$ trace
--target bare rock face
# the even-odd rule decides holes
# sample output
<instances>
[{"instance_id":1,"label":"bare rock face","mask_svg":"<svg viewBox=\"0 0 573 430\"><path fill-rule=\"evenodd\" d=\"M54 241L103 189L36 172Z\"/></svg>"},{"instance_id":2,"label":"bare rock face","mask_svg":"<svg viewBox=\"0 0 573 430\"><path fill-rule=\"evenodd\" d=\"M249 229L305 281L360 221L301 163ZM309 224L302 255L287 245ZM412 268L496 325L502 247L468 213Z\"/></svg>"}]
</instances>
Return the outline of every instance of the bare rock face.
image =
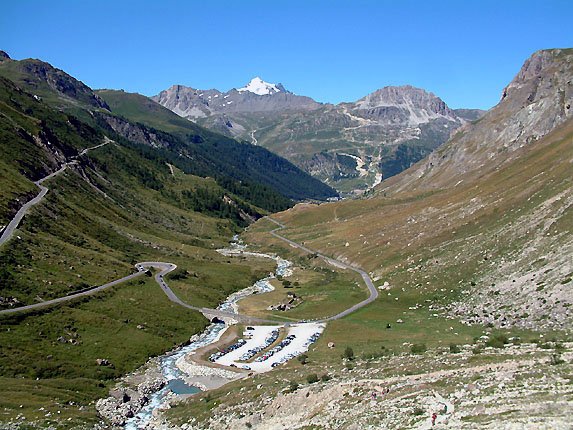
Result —
<instances>
[{"instance_id":1,"label":"bare rock face","mask_svg":"<svg viewBox=\"0 0 573 430\"><path fill-rule=\"evenodd\" d=\"M573 49L553 49L539 51L535 53L526 61L517 75L503 91L500 102L477 121L460 128L450 141L393 183L385 184L388 190L402 190L408 188L419 188L453 186L452 179L460 180L459 175L468 174L472 172L491 170L515 157L516 150L525 146L534 144L558 126L573 117Z\"/></svg>"},{"instance_id":2,"label":"bare rock face","mask_svg":"<svg viewBox=\"0 0 573 430\"><path fill-rule=\"evenodd\" d=\"M264 112L296 110L314 110L322 105L307 97L299 96L286 91L282 85L272 85L273 91L262 93L247 90L248 86L239 90L233 89L225 93L219 91L215 89L207 90L201 90L180 85L175 85L153 97L153 100L183 117L191 119L202 118L218 114L248 112Z\"/></svg>"},{"instance_id":3,"label":"bare rock face","mask_svg":"<svg viewBox=\"0 0 573 430\"><path fill-rule=\"evenodd\" d=\"M421 89L407 85L396 87L391 86L380 89L348 106L352 112L360 117L386 121L389 125L401 123L405 125L416 125L429 122L434 119L443 118L459 124L463 122L456 114L454 110L450 109L443 100L433 94Z\"/></svg>"},{"instance_id":4,"label":"bare rock face","mask_svg":"<svg viewBox=\"0 0 573 430\"><path fill-rule=\"evenodd\" d=\"M0 50L0 62L1 62L5 60L9 60L10 58L10 56L4 51Z\"/></svg>"}]
</instances>

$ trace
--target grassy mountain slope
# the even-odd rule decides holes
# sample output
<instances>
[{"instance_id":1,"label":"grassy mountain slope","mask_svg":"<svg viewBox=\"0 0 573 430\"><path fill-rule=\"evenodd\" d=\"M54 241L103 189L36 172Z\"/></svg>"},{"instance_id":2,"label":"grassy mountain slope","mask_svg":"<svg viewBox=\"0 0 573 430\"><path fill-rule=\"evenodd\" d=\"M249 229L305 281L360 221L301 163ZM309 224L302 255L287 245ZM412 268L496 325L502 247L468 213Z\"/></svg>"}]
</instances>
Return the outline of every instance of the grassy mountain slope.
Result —
<instances>
[{"instance_id":1,"label":"grassy mountain slope","mask_svg":"<svg viewBox=\"0 0 573 430\"><path fill-rule=\"evenodd\" d=\"M11 81L0 77L0 133L3 155L0 161L1 189L3 197L0 204L0 224L5 225L12 217L24 201L28 200L37 193L37 187L31 182L41 178L53 171L69 157L77 155L80 150L101 143L103 135L85 124L51 109L46 105L20 89Z\"/></svg>"},{"instance_id":2,"label":"grassy mountain slope","mask_svg":"<svg viewBox=\"0 0 573 430\"><path fill-rule=\"evenodd\" d=\"M170 133L186 144L192 143L195 150L210 164L210 168L219 174L239 180L262 183L271 187L282 195L292 199L314 198L322 200L337 195L332 189L299 169L289 162L276 156L266 149L229 138L210 131L182 118L146 97L140 95L111 90L101 90L97 93L110 104L114 112L132 121L144 124L155 129Z\"/></svg>"},{"instance_id":3,"label":"grassy mountain slope","mask_svg":"<svg viewBox=\"0 0 573 430\"><path fill-rule=\"evenodd\" d=\"M69 108L73 106L88 107L92 109L109 109L104 101L99 97L86 85L59 69L55 68L48 63L35 59L16 61L9 58L0 57L0 74L26 89L33 94L43 98L51 105L61 108Z\"/></svg>"},{"instance_id":4,"label":"grassy mountain slope","mask_svg":"<svg viewBox=\"0 0 573 430\"><path fill-rule=\"evenodd\" d=\"M274 217L288 226L282 233L310 248L348 261L369 271L381 293L374 303L340 320L331 321L304 363L295 361L264 375L223 388L183 401L161 415L177 426L191 422L199 428L310 428L430 428L434 412L439 417L435 427L462 429L525 427L533 420L548 428L567 428L572 405L567 396L571 379L571 278L573 185L568 154L573 154L573 123L570 119L531 146L520 149L515 159L480 180L450 189L421 192L402 192L390 197L377 196L367 199L317 205L301 205ZM288 280L303 279L303 260L318 272L322 263L269 237L268 231L277 226L263 219L249 229L244 238L295 260L295 275ZM323 312L338 305L334 298L321 301Z\"/></svg>"},{"instance_id":5,"label":"grassy mountain slope","mask_svg":"<svg viewBox=\"0 0 573 430\"><path fill-rule=\"evenodd\" d=\"M573 200L570 154L573 154L573 120L564 110L569 101L561 95L561 85L571 78L571 60L567 50L537 52L523 67L529 69L543 56L543 65L529 75L518 74L519 86L509 86L510 96L506 97L481 120L459 133L434 155L405 172L383 183L366 199L314 206L301 204L277 217L289 227L289 238L305 242L312 249L330 254L368 270L377 279L389 282L395 288L404 288L406 294L430 298L443 313L461 316L467 323L492 324L497 327L556 328L564 329L570 325L573 317L569 309L572 299L566 288L573 270L571 256L573 252L571 207ZM497 111L506 128L487 139ZM504 142L498 134L507 136L516 126L520 133L517 141ZM499 154L484 165L480 154ZM529 123L522 122L522 110L531 111ZM542 124L550 124L543 135ZM477 142L480 150L470 152ZM528 133L535 133L536 139L529 138Z\"/></svg>"},{"instance_id":6,"label":"grassy mountain slope","mask_svg":"<svg viewBox=\"0 0 573 430\"><path fill-rule=\"evenodd\" d=\"M147 157L128 143L111 142L76 159L77 163L43 184L50 190L42 202L32 207L19 226L14 237L0 248L0 308L7 308L54 298L127 275L138 261L168 261L178 264L178 278L171 282L176 290L206 306L215 306L231 292L248 286L271 269L270 262L250 261L230 261L213 250L226 244L232 235L249 222L247 218L265 212L218 185L215 180L189 175L176 168L171 169L159 155ZM1 348L0 357L3 422L22 414L29 420L37 419L40 426L47 426L59 409L74 428L92 428L98 417L90 402L105 395L114 378L136 368L151 356L161 353L186 340L207 324L204 316L171 303L152 280L146 276L91 297L34 312L0 316ZM3 220L7 220L19 205L13 201L16 195L22 201L37 194L38 188L30 181L43 177L82 150L104 142L104 134L71 116L51 108L3 78L0 87L2 184L19 184L12 193L2 193ZM113 366L100 366L96 361L107 358Z\"/></svg>"},{"instance_id":7,"label":"grassy mountain slope","mask_svg":"<svg viewBox=\"0 0 573 430\"><path fill-rule=\"evenodd\" d=\"M271 188L286 199L303 200L307 198L323 200L336 195L335 191L283 159L263 149L242 143L210 131L186 121L147 98L136 94L128 94L121 91L105 90L101 92L113 105L112 109L102 97L78 80L45 62L32 59L17 61L2 57L0 63L0 74L15 82L22 88L39 97L49 105L69 113L95 128L102 128L109 134L110 128L129 140L133 138L133 130L144 125L144 130L135 133L155 135L161 132L172 134L163 140L169 143L162 148L170 153L171 160L176 160L187 173L230 179L241 182L244 187L259 184L267 188L265 192L271 194ZM153 146L153 140L145 142ZM118 130L118 121L123 123ZM119 115L128 119L127 123Z\"/></svg>"}]
</instances>

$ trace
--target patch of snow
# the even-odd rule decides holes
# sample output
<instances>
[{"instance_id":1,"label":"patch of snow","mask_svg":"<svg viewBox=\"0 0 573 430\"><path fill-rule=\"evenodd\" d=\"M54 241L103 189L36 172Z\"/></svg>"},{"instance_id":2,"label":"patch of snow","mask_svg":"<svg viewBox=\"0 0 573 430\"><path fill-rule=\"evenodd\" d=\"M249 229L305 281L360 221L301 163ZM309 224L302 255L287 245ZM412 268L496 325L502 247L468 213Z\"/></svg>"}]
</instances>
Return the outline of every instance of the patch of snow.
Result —
<instances>
[{"instance_id":1,"label":"patch of snow","mask_svg":"<svg viewBox=\"0 0 573 430\"><path fill-rule=\"evenodd\" d=\"M280 92L276 85L265 82L258 77L254 77L246 86L239 89L236 91L241 92L248 91L258 95L267 95L275 93Z\"/></svg>"},{"instance_id":2,"label":"patch of snow","mask_svg":"<svg viewBox=\"0 0 573 430\"><path fill-rule=\"evenodd\" d=\"M376 173L375 176L375 180L373 184L372 183L372 187L374 187L381 183L382 181L382 173Z\"/></svg>"},{"instance_id":3,"label":"patch of snow","mask_svg":"<svg viewBox=\"0 0 573 430\"><path fill-rule=\"evenodd\" d=\"M187 116L190 117L199 118L206 117L206 115L202 110L197 107L193 107L187 111Z\"/></svg>"}]
</instances>

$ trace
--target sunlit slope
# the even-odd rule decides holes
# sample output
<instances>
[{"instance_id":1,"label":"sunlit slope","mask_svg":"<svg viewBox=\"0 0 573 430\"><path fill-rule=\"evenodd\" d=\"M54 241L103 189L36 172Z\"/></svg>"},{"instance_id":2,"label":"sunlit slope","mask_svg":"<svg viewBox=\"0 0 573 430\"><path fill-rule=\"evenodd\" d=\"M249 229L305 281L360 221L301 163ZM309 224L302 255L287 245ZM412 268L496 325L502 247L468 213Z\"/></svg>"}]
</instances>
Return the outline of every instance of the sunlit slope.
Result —
<instances>
[{"instance_id":1,"label":"sunlit slope","mask_svg":"<svg viewBox=\"0 0 573 430\"><path fill-rule=\"evenodd\" d=\"M387 281L392 288L404 288L432 299L436 310L460 317L468 323L489 323L502 327L562 328L571 323L570 305L572 301L570 285L573 268L572 218L573 189L572 185L573 125L567 106L571 93L566 91L571 74L570 49L537 52L510 85L502 102L468 130L450 140L438 153L442 162L432 165L433 156L387 182L365 199L318 206L300 205L276 217L290 228L284 233L291 239L305 242L308 247L357 265L369 271L381 285ZM495 112L499 112L500 137L489 137ZM487 164L480 154L496 150ZM515 140L503 140L518 129L522 132ZM531 111L527 125L521 120L525 111ZM472 143L481 142L481 149L471 152Z\"/></svg>"},{"instance_id":2,"label":"sunlit slope","mask_svg":"<svg viewBox=\"0 0 573 430\"><path fill-rule=\"evenodd\" d=\"M54 109L5 79L0 79L0 122L2 137L0 148L2 191L0 202L2 223L6 223L23 204L40 191L33 182L71 162L59 175L42 182L49 190L43 200L31 207L18 226L13 237L0 247L0 309L8 309L61 297L91 287L101 285L135 272L135 263L143 261L165 261L177 264L178 270L171 274L170 284L180 296L193 298L193 304L215 307L234 291L248 286L272 270L272 262L242 260L232 261L216 252L254 218L266 212L219 185L215 180L187 174L172 166L159 154L151 156L125 139L108 140L103 133L68 114ZM3 423L19 415L29 420L38 419L41 427L50 426L48 413L70 421L68 425L74 428L91 428L98 419L93 403L97 398L105 396L117 377L134 370L150 357L171 349L205 327L208 321L201 314L171 302L151 277L144 276L91 296L35 311L1 315L0 320L0 358ZM106 367L97 363L104 358L111 364ZM97 147L81 156L82 149Z\"/></svg>"},{"instance_id":3,"label":"sunlit slope","mask_svg":"<svg viewBox=\"0 0 573 430\"><path fill-rule=\"evenodd\" d=\"M456 186L459 182L480 180L483 175L500 168L506 163L519 157L521 148L536 144L544 136L560 124L573 117L573 48L536 51L525 63L520 71L502 92L500 102L475 122L466 125L458 130L452 138L433 153L398 177L391 178L376 189L381 192L391 193L415 189L432 189Z\"/></svg>"}]
</instances>

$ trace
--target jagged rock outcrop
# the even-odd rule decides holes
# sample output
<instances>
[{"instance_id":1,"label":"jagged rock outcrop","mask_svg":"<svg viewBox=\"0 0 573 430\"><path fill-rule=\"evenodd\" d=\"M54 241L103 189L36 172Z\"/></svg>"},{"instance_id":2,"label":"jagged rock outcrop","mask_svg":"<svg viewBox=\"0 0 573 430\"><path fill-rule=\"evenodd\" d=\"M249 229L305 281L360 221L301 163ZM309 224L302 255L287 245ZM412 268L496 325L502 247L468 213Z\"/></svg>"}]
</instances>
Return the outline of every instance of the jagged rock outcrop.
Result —
<instances>
[{"instance_id":1,"label":"jagged rock outcrop","mask_svg":"<svg viewBox=\"0 0 573 430\"><path fill-rule=\"evenodd\" d=\"M483 174L515 158L518 149L534 144L558 126L573 117L573 49L552 49L537 51L526 61L518 74L503 91L500 102L477 121L460 128L449 142L399 178L382 185L386 192L417 188L453 186L462 179L461 175L470 174Z\"/></svg>"},{"instance_id":2,"label":"jagged rock outcrop","mask_svg":"<svg viewBox=\"0 0 573 430\"><path fill-rule=\"evenodd\" d=\"M390 86L380 89L353 103L342 105L354 114L362 118L375 120L380 124L393 125L399 123L412 126L430 122L431 120L441 118L458 123L462 122L455 112L447 106L445 102L432 93L409 85L396 87Z\"/></svg>"},{"instance_id":3,"label":"jagged rock outcrop","mask_svg":"<svg viewBox=\"0 0 573 430\"><path fill-rule=\"evenodd\" d=\"M162 378L150 378L137 386L137 389L123 388L125 389L115 389L110 391L110 397L104 398L97 401L96 408L100 415L110 422L113 426L123 426L127 419L131 418L141 410L149 401L149 396L158 391L165 386L165 380Z\"/></svg>"},{"instance_id":4,"label":"jagged rock outcrop","mask_svg":"<svg viewBox=\"0 0 573 430\"><path fill-rule=\"evenodd\" d=\"M151 129L143 125L134 123L126 120L124 118L101 112L94 113L94 115L105 123L114 131L131 142L151 146L157 148L162 148L170 146L173 142L173 137L164 133Z\"/></svg>"}]
</instances>

